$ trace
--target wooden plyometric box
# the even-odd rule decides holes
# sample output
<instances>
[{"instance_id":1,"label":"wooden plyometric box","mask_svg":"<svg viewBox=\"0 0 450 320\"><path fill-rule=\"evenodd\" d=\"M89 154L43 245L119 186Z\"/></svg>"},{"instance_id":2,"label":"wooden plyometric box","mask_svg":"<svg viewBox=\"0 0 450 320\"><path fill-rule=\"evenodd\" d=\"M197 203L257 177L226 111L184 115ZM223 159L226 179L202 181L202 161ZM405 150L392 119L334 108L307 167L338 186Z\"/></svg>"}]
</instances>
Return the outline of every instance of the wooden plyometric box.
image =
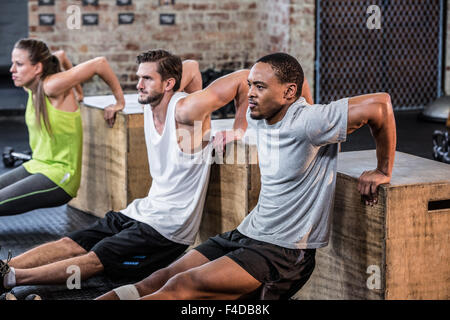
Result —
<instances>
[{"instance_id":1,"label":"wooden plyometric box","mask_svg":"<svg viewBox=\"0 0 450 320\"><path fill-rule=\"evenodd\" d=\"M316 251L316 267L310 279L300 291L295 295L293 299L450 299L450 165L398 152L396 156L391 183L379 187L379 203L372 207L364 205L357 190L357 180L362 172L376 167L376 150L340 153L338 157L338 171L334 207L329 245Z\"/></svg>"},{"instance_id":2,"label":"wooden plyometric box","mask_svg":"<svg viewBox=\"0 0 450 320\"><path fill-rule=\"evenodd\" d=\"M260 173L256 145L238 141L227 145L226 153L221 157L216 156L211 166L210 177L202 219L196 241L194 245L200 244L210 237L236 228L250 211L254 208L258 200L260 189Z\"/></svg>"},{"instance_id":3,"label":"wooden plyometric box","mask_svg":"<svg viewBox=\"0 0 450 320\"><path fill-rule=\"evenodd\" d=\"M148 165L144 132L143 108L137 101L137 94L127 94L125 98L125 108L116 115L116 120L113 128L109 128L103 117L105 107L115 102L114 96L100 96L86 97L81 107L81 113L83 125L83 148L81 184L76 198L70 200L69 205L77 209L102 217L110 210L118 211L124 208L134 199L145 197L148 193L151 182Z\"/></svg>"}]
</instances>

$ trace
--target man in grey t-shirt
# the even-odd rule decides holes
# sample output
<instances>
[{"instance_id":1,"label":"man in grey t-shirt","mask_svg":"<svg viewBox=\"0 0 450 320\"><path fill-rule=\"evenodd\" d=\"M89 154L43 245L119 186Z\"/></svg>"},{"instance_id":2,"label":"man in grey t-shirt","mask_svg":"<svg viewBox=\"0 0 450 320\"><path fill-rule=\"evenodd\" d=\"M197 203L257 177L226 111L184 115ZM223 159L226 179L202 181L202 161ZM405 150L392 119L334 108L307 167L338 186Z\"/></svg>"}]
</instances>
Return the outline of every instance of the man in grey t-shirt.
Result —
<instances>
[{"instance_id":1,"label":"man in grey t-shirt","mask_svg":"<svg viewBox=\"0 0 450 320\"><path fill-rule=\"evenodd\" d=\"M327 245L329 234L329 216L332 209L337 167L338 142L345 141L347 135L365 124L369 125L377 147L377 168L362 173L358 188L368 205L376 204L378 184L389 183L393 166L396 141L395 122L389 95L384 92L342 99L327 105L309 105L300 96L304 77L301 66L295 58L283 53L274 53L259 59L248 74L248 93L249 107L247 111L248 130L255 130L261 176L261 190L258 202L254 209L236 229L211 238L169 266L154 273L146 279L135 285L142 299L234 299L258 295L262 299L287 299L302 287L309 278L315 266L315 249Z\"/></svg>"}]
</instances>

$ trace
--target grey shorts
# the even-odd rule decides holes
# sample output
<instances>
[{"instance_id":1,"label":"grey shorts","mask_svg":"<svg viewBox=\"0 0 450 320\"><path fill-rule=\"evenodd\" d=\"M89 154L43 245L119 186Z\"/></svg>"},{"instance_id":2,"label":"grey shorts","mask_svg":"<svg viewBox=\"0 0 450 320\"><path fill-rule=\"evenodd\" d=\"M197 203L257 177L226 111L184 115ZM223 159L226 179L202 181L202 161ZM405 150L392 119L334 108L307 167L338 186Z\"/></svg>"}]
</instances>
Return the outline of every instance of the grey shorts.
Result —
<instances>
[{"instance_id":1,"label":"grey shorts","mask_svg":"<svg viewBox=\"0 0 450 320\"><path fill-rule=\"evenodd\" d=\"M310 277L315 267L315 249L290 249L264 242L252 239L242 234L237 230L234 230L212 237L194 249L201 253L211 261L221 257L226 256L232 259L257 280L263 284L258 290L253 297L265 300L288 299L296 293L307 281Z\"/></svg>"}]
</instances>

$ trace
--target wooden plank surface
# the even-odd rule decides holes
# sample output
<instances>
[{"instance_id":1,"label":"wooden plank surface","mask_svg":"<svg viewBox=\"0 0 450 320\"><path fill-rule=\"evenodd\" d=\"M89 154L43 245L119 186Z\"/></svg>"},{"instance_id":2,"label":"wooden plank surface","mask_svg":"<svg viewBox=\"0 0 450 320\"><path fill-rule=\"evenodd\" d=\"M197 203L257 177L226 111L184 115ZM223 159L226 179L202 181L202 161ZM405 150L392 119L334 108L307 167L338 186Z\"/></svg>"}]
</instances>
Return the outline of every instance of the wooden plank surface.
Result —
<instances>
[{"instance_id":1,"label":"wooden plank surface","mask_svg":"<svg viewBox=\"0 0 450 320\"><path fill-rule=\"evenodd\" d=\"M127 204L131 203L134 199L147 197L150 188L152 179L150 175L148 161L144 130L144 119L142 115L136 114L131 114L127 117L128 121L127 127L128 129L127 138L128 136L127 145L127 162L126 166L127 170Z\"/></svg>"},{"instance_id":2,"label":"wooden plank surface","mask_svg":"<svg viewBox=\"0 0 450 320\"><path fill-rule=\"evenodd\" d=\"M119 210L126 207L127 191L126 176L127 172L126 167L127 157L127 124L125 115L120 113L116 116L116 122L113 128L109 128L103 118L103 110L82 106L81 111L83 126L83 144L82 171L81 182L77 197L70 201L69 205L80 210L102 217L110 210Z\"/></svg>"},{"instance_id":3,"label":"wooden plank surface","mask_svg":"<svg viewBox=\"0 0 450 320\"><path fill-rule=\"evenodd\" d=\"M375 150L343 153L339 153L337 183L329 246L317 250L316 262L317 266L310 280L294 298L301 299L448 299L450 295L450 212L449 204L450 196L450 167L446 164L398 152L396 156L391 183L380 187L379 194L379 203L373 207L364 206L356 187L358 178L362 172L376 166ZM368 272L370 266L378 267L380 279L380 287L371 286L369 281L373 274ZM436 210L429 210L429 201L442 201Z\"/></svg>"},{"instance_id":4,"label":"wooden plank surface","mask_svg":"<svg viewBox=\"0 0 450 320\"><path fill-rule=\"evenodd\" d=\"M386 299L450 299L450 208L447 204L446 209L435 210L428 210L428 201L439 200L450 200L450 181L446 183L441 183L405 186L391 189L388 196L389 208L387 219L386 250Z\"/></svg>"},{"instance_id":5,"label":"wooden plank surface","mask_svg":"<svg viewBox=\"0 0 450 320\"><path fill-rule=\"evenodd\" d=\"M231 149L229 144L227 147L227 153L223 160L215 158L217 163L212 164L205 206L199 231L195 245L200 243L217 234L234 229L239 225L248 213L252 210L256 203L255 199L259 196L260 186L260 179L259 170L256 163L257 161L256 147L246 145L241 142L234 142Z\"/></svg>"},{"instance_id":6,"label":"wooden plank surface","mask_svg":"<svg viewBox=\"0 0 450 320\"><path fill-rule=\"evenodd\" d=\"M443 163L396 151L395 155L395 159L390 186L396 186L416 184L433 183L450 181L450 165ZM363 171L376 168L377 163L375 150L364 150L366 151L340 152L338 155L338 172L342 173L355 178L359 178Z\"/></svg>"},{"instance_id":7,"label":"wooden plank surface","mask_svg":"<svg viewBox=\"0 0 450 320\"><path fill-rule=\"evenodd\" d=\"M329 245L316 251L316 267L310 279L305 285L293 298L298 299L384 299L383 283L379 289L375 286L368 286L367 282L372 273L368 273L374 266L380 270L380 276L384 270L384 233L385 187L381 190L378 204L373 207L366 206L362 203L360 195L357 190L357 180L338 172L334 208L332 218Z\"/></svg>"}]
</instances>

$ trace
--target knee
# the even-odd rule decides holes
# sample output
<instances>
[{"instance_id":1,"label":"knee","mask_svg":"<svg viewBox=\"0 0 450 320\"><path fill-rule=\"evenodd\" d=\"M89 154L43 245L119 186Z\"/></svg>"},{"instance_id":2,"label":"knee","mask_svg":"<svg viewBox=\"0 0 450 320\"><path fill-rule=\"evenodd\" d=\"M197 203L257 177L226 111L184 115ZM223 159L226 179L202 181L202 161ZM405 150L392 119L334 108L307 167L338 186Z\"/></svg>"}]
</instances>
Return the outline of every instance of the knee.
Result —
<instances>
[{"instance_id":1,"label":"knee","mask_svg":"<svg viewBox=\"0 0 450 320\"><path fill-rule=\"evenodd\" d=\"M195 273L190 271L186 271L178 274L169 279L166 284L163 288L163 291L170 294L173 299L181 300L198 299L202 297L199 295L201 291L201 282L195 274Z\"/></svg>"},{"instance_id":2,"label":"knee","mask_svg":"<svg viewBox=\"0 0 450 320\"><path fill-rule=\"evenodd\" d=\"M90 264L99 269L103 270L103 265L95 252L91 251L89 251L85 256L87 259L89 264Z\"/></svg>"},{"instance_id":3,"label":"knee","mask_svg":"<svg viewBox=\"0 0 450 320\"><path fill-rule=\"evenodd\" d=\"M141 297L152 293L158 290L165 285L168 280L169 280L171 276L171 272L169 268L163 268L154 272L149 276L141 281L135 284Z\"/></svg>"},{"instance_id":4,"label":"knee","mask_svg":"<svg viewBox=\"0 0 450 320\"><path fill-rule=\"evenodd\" d=\"M85 254L88 252L69 237L64 237L54 242L61 247L68 252L72 253L74 257L75 256Z\"/></svg>"},{"instance_id":5,"label":"knee","mask_svg":"<svg viewBox=\"0 0 450 320\"><path fill-rule=\"evenodd\" d=\"M98 257L95 253L91 251L86 254L81 256L80 264L81 272L81 280L85 280L91 277L104 271L104 269L103 265Z\"/></svg>"}]
</instances>

